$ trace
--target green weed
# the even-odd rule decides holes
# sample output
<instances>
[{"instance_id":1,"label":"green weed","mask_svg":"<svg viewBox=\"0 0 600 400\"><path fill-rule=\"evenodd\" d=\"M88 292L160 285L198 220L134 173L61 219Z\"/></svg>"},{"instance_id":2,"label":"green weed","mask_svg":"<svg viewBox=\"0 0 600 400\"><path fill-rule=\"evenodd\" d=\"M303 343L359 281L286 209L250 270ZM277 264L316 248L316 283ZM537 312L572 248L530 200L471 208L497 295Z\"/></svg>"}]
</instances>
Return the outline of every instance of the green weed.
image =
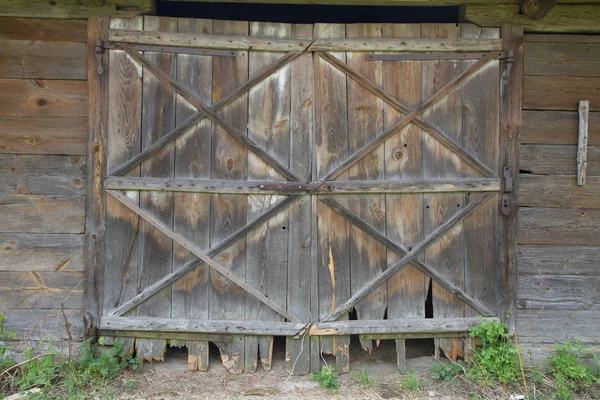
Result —
<instances>
[{"instance_id":1,"label":"green weed","mask_svg":"<svg viewBox=\"0 0 600 400\"><path fill-rule=\"evenodd\" d=\"M371 377L368 372L365 368L360 369L362 370L357 371L353 371L352 374L356 382L360 384L363 388L372 388L378 385L374 378Z\"/></svg>"},{"instance_id":2,"label":"green weed","mask_svg":"<svg viewBox=\"0 0 600 400\"><path fill-rule=\"evenodd\" d=\"M331 392L336 392L339 388L339 382L334 373L333 367L329 366L323 366L320 372L312 373L308 376L313 378L319 383L320 387L326 389Z\"/></svg>"},{"instance_id":3,"label":"green weed","mask_svg":"<svg viewBox=\"0 0 600 400\"><path fill-rule=\"evenodd\" d=\"M556 387L556 391L553 396L553 399L562 400L568 400L572 398L572 393L576 392L584 386L594 383L600 383L600 375L597 370L598 364L587 366L579 360L580 356L589 356L589 351L585 350L581 344L577 339L574 343L567 342L555 345L555 353L550 359L550 366L549 371L553 376Z\"/></svg>"},{"instance_id":4,"label":"green weed","mask_svg":"<svg viewBox=\"0 0 600 400\"><path fill-rule=\"evenodd\" d=\"M430 376L435 379L447 382L451 382L456 376L460 376L465 374L465 368L463 363L459 360L460 361L447 363L443 362L439 362L433 365L430 371Z\"/></svg>"},{"instance_id":5,"label":"green weed","mask_svg":"<svg viewBox=\"0 0 600 400\"><path fill-rule=\"evenodd\" d=\"M400 384L406 391L413 392L419 392L422 390L422 386L417 374L415 371L408 371L401 375L399 380Z\"/></svg>"}]
</instances>

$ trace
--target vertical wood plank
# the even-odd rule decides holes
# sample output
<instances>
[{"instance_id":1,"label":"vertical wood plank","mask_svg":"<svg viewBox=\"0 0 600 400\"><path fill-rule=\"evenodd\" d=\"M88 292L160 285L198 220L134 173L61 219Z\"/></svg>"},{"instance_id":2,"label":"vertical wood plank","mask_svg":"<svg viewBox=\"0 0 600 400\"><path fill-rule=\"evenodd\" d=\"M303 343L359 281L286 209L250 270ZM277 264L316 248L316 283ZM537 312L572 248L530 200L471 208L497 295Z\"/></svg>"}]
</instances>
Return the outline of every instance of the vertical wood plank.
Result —
<instances>
[{"instance_id":1,"label":"vertical wood plank","mask_svg":"<svg viewBox=\"0 0 600 400\"><path fill-rule=\"evenodd\" d=\"M175 116L176 94L162 83L151 73L144 69L143 76L142 109L142 149L147 148L175 127ZM142 262L138 280L138 290L142 290L173 271L173 241L161 233L146 221L142 221L140 228L140 237L142 249ZM141 191L140 196L140 207L147 211L172 228L173 220L173 192L163 192ZM172 178L174 174L174 149L171 142L141 164L141 176ZM171 288L167 287L137 307L137 316L171 317ZM163 361L167 341L158 339L137 339L136 344L137 355L149 361ZM144 52L145 57L172 78L176 79L176 59L173 53ZM176 32L178 23L175 18L144 16L144 30L151 31Z\"/></svg>"},{"instance_id":2,"label":"vertical wood plank","mask_svg":"<svg viewBox=\"0 0 600 400\"><path fill-rule=\"evenodd\" d=\"M588 128L589 110L589 100L581 100L579 103L579 116L578 139L577 166L577 177L579 186L584 186L586 183L587 159Z\"/></svg>"},{"instance_id":3,"label":"vertical wood plank","mask_svg":"<svg viewBox=\"0 0 600 400\"><path fill-rule=\"evenodd\" d=\"M99 323L102 300L100 291L103 280L104 263L105 259L104 250L105 217L104 180L106 174L106 158L105 160L108 98L108 55L103 55L102 62L106 73L98 75L96 63L92 62L95 58L95 45L97 39L106 39L108 35L109 17L90 17L87 23L87 57L89 61L87 67L88 97L88 122L86 215L85 244L84 248L86 261L85 268L84 303L84 320L85 336L92 337L96 335L95 331Z\"/></svg>"},{"instance_id":4,"label":"vertical wood plank","mask_svg":"<svg viewBox=\"0 0 600 400\"><path fill-rule=\"evenodd\" d=\"M314 142L314 136L313 109L314 105L313 58L311 53L305 53L291 63L290 156L290 169L298 176L305 181L311 181L311 159ZM287 310L308 323L310 319L311 289L311 246L311 227L312 223L311 212L311 196L306 196L293 204L289 210L288 221L289 229L287 271L288 275L287 286ZM305 337L298 339L286 337L286 368L289 373L297 375L303 375L310 373L311 348L311 337ZM292 27L292 38L312 40L313 34L313 25L294 25Z\"/></svg>"},{"instance_id":5,"label":"vertical wood plank","mask_svg":"<svg viewBox=\"0 0 600 400\"><path fill-rule=\"evenodd\" d=\"M463 148L492 170L498 170L499 120L499 60L493 60L462 85L463 129ZM465 256L465 291L494 313L498 312L498 283L499 277L497 265L497 201L488 201L464 220ZM500 35L499 28L483 28L470 24L461 24L461 37L467 39L498 39ZM481 175L469 167L465 165L465 177L477 177ZM465 198L466 205L477 199L480 194L468 193ZM464 340L465 358L470 355L472 348L469 340ZM466 305L465 316L470 317L479 315L476 311ZM462 61L464 70L476 61Z\"/></svg>"},{"instance_id":6,"label":"vertical wood plank","mask_svg":"<svg viewBox=\"0 0 600 400\"><path fill-rule=\"evenodd\" d=\"M510 334L515 333L516 299L517 262L516 250L517 246L517 232L519 177L519 143L521 124L522 91L523 69L523 27L502 27L501 32L504 51L512 50L514 53L512 63L502 59L500 70L501 74L500 133L500 162L498 168L498 175L502 177L502 168L507 165L512 175L513 185L513 190L510 195L511 213L507 216L499 217L499 229L501 246L499 252L499 265L502 271L500 286L502 312L499 316L508 325Z\"/></svg>"},{"instance_id":7,"label":"vertical wood plank","mask_svg":"<svg viewBox=\"0 0 600 400\"><path fill-rule=\"evenodd\" d=\"M230 135L213 124L211 177L217 179L244 180L247 176L247 152L244 146L235 141ZM215 245L246 224L246 196L214 194L211 198L211 246ZM210 318L218 320L225 319L245 319L246 292L217 272L210 271L211 292L210 297ZM221 98L232 92L240 83L248 79L248 52L239 50L237 57L213 57L213 83L212 100L213 104ZM235 336L232 343L220 344L221 360L230 373L239 374L244 371L244 336ZM245 279L245 264L246 240L241 240L216 256L217 261L241 278ZM247 132L248 96L243 94L219 114L242 132ZM221 21L213 21L213 34L248 36L249 22Z\"/></svg>"},{"instance_id":8,"label":"vertical wood plank","mask_svg":"<svg viewBox=\"0 0 600 400\"><path fill-rule=\"evenodd\" d=\"M464 256L463 223L459 222L445 235L432 244L425 252L425 262L435 268L445 277L461 288L464 286ZM457 143L462 143L462 115L461 92L457 88L428 109L423 115L424 119ZM461 160L429 135L424 135L423 159L425 179L461 177L463 168ZM464 207L464 196L462 193L424 194L424 234L428 234ZM461 62L453 60L422 61L423 100L429 98L462 71ZM433 317L462 317L464 313L464 304L453 295L434 282L433 287ZM459 27L449 24L421 24L421 36L425 38L457 38L460 34ZM438 345L451 359L455 359L462 351L456 338L450 340L442 339L438 341Z\"/></svg>"},{"instance_id":9,"label":"vertical wood plank","mask_svg":"<svg viewBox=\"0 0 600 400\"><path fill-rule=\"evenodd\" d=\"M109 56L108 128L106 132L107 142L107 170L114 169L140 152L141 140L142 67L137 64L123 51L111 50ZM139 236L140 218L111 196L106 195L106 222L105 249L111 249L105 252L105 270L103 276L103 314L111 310L134 297L137 293L139 266L141 262L141 250ZM141 30L143 26L142 16L129 19L110 19L110 29L122 29ZM128 191L125 193L135 204L139 204L139 191ZM126 176L139 176L141 170L136 166ZM133 352L133 340L128 340L126 346ZM135 310L131 310L127 315L135 315Z\"/></svg>"},{"instance_id":10,"label":"vertical wood plank","mask_svg":"<svg viewBox=\"0 0 600 400\"><path fill-rule=\"evenodd\" d=\"M383 132L384 120L382 100L371 93L353 79L347 79L349 153L352 154ZM351 275L350 279L352 292L358 290L386 268L386 247L358 227L350 225L350 257ZM385 212L384 195L360 195L350 197L346 196L342 198L350 210L377 229L383 232L385 228ZM348 170L348 180L384 180L384 145L382 144ZM381 285L356 305L357 319L372 320L383 319L387 305L387 285ZM347 52L347 65L381 88L382 84L382 61L367 61L364 54L360 52ZM381 37L381 24L347 24L346 29L346 38L355 38L376 39ZM360 338L362 349L369 352L373 351L373 341Z\"/></svg>"},{"instance_id":11,"label":"vertical wood plank","mask_svg":"<svg viewBox=\"0 0 600 400\"><path fill-rule=\"evenodd\" d=\"M349 156L347 126L348 120L346 76L319 57L314 57L315 96L316 162L317 177L321 177L345 160ZM320 202L317 207L318 221L319 315L325 315L336 309L336 304L340 304L350 298L350 277L349 224L345 219ZM349 371L349 336L336 336L320 339L321 352L327 354L335 354L337 371L341 373ZM314 28L315 38L345 38L345 26L340 24L316 24ZM333 55L345 62L346 58L345 53L334 53ZM339 179L347 179L348 175L344 172ZM347 314L339 319L348 319Z\"/></svg>"},{"instance_id":12,"label":"vertical wood plank","mask_svg":"<svg viewBox=\"0 0 600 400\"><path fill-rule=\"evenodd\" d=\"M248 110L248 136L283 165L289 165L290 153L290 108L291 94L290 67L286 66L281 69L250 90ZM288 237L288 211L284 210L247 235L246 282L255 287L260 287L265 295L283 307L286 303L286 286L281 283L287 281ZM256 369L258 349L263 368L270 371L272 359L273 336L247 336L245 340L245 372L251 372ZM291 38L291 25L265 22L251 22L249 35L257 37ZM284 178L253 153L248 153L248 180L283 180ZM247 215L248 221L254 220L266 211L274 204L282 200L286 196L264 195L248 195ZM282 317L250 296L246 298L246 319L265 321L285 321ZM283 53L263 52L249 52L249 77L251 78L281 57Z\"/></svg>"},{"instance_id":13,"label":"vertical wood plank","mask_svg":"<svg viewBox=\"0 0 600 400\"><path fill-rule=\"evenodd\" d=\"M423 179L423 131L414 124L411 124L385 142L385 179ZM407 249L423 240L423 194L386 194L386 228L387 236ZM425 318L426 282L426 275L409 265L388 280L388 319L398 319L416 317ZM422 102L421 61L396 61L383 63L383 89L409 108L416 108ZM388 38L397 38L420 37L420 24L384 24L382 28L382 36ZM396 123L404 115L388 105L384 108L386 129ZM396 340L398 369L405 368L405 359L406 355L405 340ZM387 255L388 267L401 259L396 253L388 250ZM423 260L422 254L418 259Z\"/></svg>"},{"instance_id":14,"label":"vertical wood plank","mask_svg":"<svg viewBox=\"0 0 600 400\"><path fill-rule=\"evenodd\" d=\"M175 140L175 178L210 179L212 125L210 120L204 119ZM174 193L174 231L190 240L201 249L208 249L210 237L210 195L201 193ZM201 265L173 284L172 293L172 318L209 319L209 266ZM177 58L177 81L208 106L212 103L212 57L195 55L179 54ZM187 342L188 352L188 367L205 372L208 368L208 342ZM195 32L205 34L213 34L213 20L182 18L177 21L177 32ZM176 126L183 123L198 112L195 108L178 96L176 110ZM179 268L196 257L175 242L173 252L173 269Z\"/></svg>"}]
</instances>

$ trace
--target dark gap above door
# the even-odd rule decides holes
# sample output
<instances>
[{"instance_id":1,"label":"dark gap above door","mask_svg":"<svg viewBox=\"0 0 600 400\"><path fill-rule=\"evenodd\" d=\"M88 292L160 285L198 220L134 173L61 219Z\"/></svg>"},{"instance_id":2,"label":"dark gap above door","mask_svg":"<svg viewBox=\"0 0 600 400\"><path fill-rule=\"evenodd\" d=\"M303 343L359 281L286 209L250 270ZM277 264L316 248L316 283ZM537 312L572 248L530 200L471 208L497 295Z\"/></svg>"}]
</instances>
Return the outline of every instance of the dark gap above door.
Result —
<instances>
[{"instance_id":1,"label":"dark gap above door","mask_svg":"<svg viewBox=\"0 0 600 400\"><path fill-rule=\"evenodd\" d=\"M236 20L306 24L319 23L457 23L459 16L459 7L453 6L371 6L280 4L234 3L222 3L187 1L157 0L156 5L156 15L163 16L185 18L198 18L222 20Z\"/></svg>"}]
</instances>

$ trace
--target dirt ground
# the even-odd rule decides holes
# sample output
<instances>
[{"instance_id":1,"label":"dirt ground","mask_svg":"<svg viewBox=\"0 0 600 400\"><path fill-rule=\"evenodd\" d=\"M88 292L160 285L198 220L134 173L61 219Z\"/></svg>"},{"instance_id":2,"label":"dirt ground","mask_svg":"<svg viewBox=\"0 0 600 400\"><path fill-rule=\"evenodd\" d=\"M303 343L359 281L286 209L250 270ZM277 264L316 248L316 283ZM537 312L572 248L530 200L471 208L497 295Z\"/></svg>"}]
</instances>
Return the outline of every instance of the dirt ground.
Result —
<instances>
[{"instance_id":1,"label":"dirt ground","mask_svg":"<svg viewBox=\"0 0 600 400\"><path fill-rule=\"evenodd\" d=\"M116 399L212 399L275 399L280 400L315 399L468 399L468 389L452 383L441 383L431 380L428 375L432 364L437 361L431 356L433 349L432 343L416 343L408 347L408 369L417 372L420 377L422 389L418 391L406 391L400 383L400 375L396 367L394 341L383 342L378 349L371 354L362 351L358 345L353 345L351 349L351 371L367 370L370 377L375 378L376 384L368 387L361 386L352 373L339 376L340 388L337 392L331 393L319 387L316 381L308 376L290 376L285 369L283 349L280 345L276 347L271 371L266 372L259 368L254 374L232 375L227 372L220 362L217 351L211 351L209 372L191 372L187 370L187 356L184 350L170 349L162 363L145 364L140 373L125 373L116 380L113 388L107 388Z\"/></svg>"}]
</instances>

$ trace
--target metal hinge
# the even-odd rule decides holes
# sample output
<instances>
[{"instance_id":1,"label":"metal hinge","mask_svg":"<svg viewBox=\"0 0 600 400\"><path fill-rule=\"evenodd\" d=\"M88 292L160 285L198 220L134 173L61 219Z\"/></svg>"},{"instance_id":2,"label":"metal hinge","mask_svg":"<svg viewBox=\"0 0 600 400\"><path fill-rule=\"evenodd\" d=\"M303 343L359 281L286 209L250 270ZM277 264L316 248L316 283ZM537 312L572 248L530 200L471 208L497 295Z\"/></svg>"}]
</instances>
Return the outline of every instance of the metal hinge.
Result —
<instances>
[{"instance_id":1,"label":"metal hinge","mask_svg":"<svg viewBox=\"0 0 600 400\"><path fill-rule=\"evenodd\" d=\"M95 49L95 55L97 63L97 71L100 76L103 72L102 60L102 56L104 52L104 50L108 49L112 49L116 48L116 45L111 44L104 40L100 38L96 40Z\"/></svg>"},{"instance_id":2,"label":"metal hinge","mask_svg":"<svg viewBox=\"0 0 600 400\"><path fill-rule=\"evenodd\" d=\"M510 204L510 195L513 189L512 177L509 169L506 165L503 170L503 193L501 199L501 211L502 215L506 216L510 215L511 211Z\"/></svg>"}]
</instances>

